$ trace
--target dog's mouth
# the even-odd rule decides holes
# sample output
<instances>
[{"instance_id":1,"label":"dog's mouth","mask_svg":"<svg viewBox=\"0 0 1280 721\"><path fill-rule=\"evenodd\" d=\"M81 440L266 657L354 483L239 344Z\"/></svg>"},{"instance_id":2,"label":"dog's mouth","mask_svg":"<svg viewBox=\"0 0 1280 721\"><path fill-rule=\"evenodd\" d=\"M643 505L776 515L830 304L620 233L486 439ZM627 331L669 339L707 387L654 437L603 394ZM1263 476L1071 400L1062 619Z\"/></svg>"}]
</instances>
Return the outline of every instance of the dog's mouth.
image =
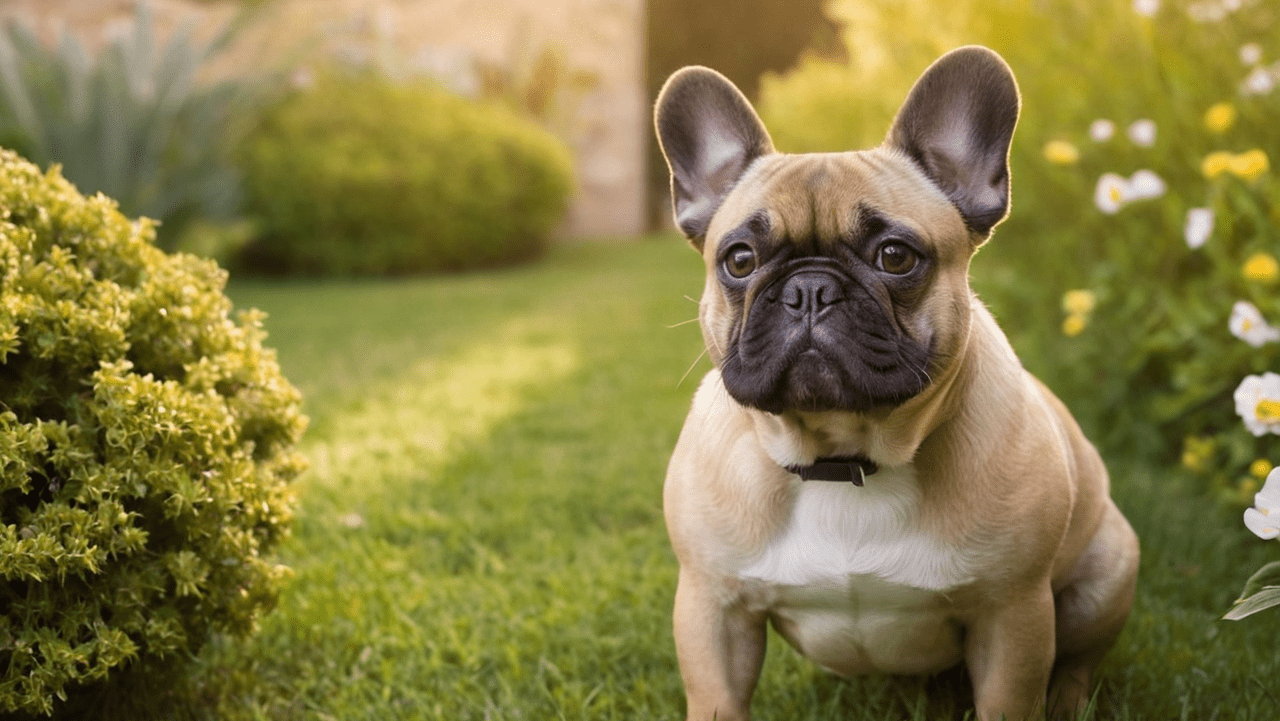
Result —
<instances>
[{"instance_id":1,"label":"dog's mouth","mask_svg":"<svg viewBox=\"0 0 1280 721\"><path fill-rule=\"evenodd\" d=\"M775 414L791 411L842 411L865 412L879 408L897 406L922 392L929 384L929 348L906 333L897 322L891 303L876 297L854 278L824 268L797 272L780 279L759 293L747 309L738 334L721 364L721 374L729 394L742 404Z\"/></svg>"}]
</instances>

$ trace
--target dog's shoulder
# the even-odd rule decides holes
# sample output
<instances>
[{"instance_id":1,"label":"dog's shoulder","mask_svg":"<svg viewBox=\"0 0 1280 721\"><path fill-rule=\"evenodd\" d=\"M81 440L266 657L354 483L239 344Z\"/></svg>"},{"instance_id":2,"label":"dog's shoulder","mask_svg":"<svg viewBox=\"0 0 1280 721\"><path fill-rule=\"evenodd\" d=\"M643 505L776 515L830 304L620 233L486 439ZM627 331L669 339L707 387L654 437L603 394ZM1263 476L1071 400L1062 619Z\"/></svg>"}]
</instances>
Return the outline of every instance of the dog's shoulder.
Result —
<instances>
[{"instance_id":1,"label":"dog's shoulder","mask_svg":"<svg viewBox=\"0 0 1280 721\"><path fill-rule=\"evenodd\" d=\"M771 461L758 442L750 417L728 394L716 369L709 371L699 386L669 463L663 490L664 515L672 545L682 564L696 556L699 566L723 566L723 562L711 560L723 554L734 556L739 550L761 547L786 518L779 497L790 483L791 475Z\"/></svg>"}]
</instances>

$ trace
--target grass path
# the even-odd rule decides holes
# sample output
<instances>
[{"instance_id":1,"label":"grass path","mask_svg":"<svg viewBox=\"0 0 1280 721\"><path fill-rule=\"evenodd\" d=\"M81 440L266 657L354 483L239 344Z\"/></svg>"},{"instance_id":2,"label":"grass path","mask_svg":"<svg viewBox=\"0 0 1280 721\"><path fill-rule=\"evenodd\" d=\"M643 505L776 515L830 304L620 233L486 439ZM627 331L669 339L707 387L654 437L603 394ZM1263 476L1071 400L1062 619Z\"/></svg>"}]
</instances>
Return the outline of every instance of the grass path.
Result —
<instances>
[{"instance_id":1,"label":"grass path","mask_svg":"<svg viewBox=\"0 0 1280 721\"><path fill-rule=\"evenodd\" d=\"M632 267L616 266L617 247L583 247L560 253L543 267L466 278L329 286L300 298L293 287L237 287L237 302L265 308L286 372L306 392L313 421L306 448L314 467L302 483L303 508L285 561L298 572L294 586L257 641L279 644L234 671L253 679L231 709L267 718L634 718L633 689L616 671L641 659L628 639L644 608L651 668L628 673L661 679L668 661L665 600L671 563L661 528L659 483L692 386L678 387L680 376L699 352L696 326L666 328L694 316L695 306L683 296L698 294L696 256L673 254L656 245L628 251ZM679 702L670 682L645 704ZM294 341L307 348L291 358Z\"/></svg>"},{"instance_id":2,"label":"grass path","mask_svg":"<svg viewBox=\"0 0 1280 721\"><path fill-rule=\"evenodd\" d=\"M348 283L238 283L229 292L239 305L261 307L287 376L304 391L312 424L303 446L313 468L298 481L299 511L293 535L279 555L297 574L259 634L246 642L218 640L201 656L194 684L171 695L158 719L681 719L683 703L668 619L676 572L661 520L661 483L667 460L705 360L680 382L702 348L694 317L702 283L699 259L681 243L667 240L629 245L590 244L561 248L535 267L454 278ZM1143 538L1145 556L1136 611L1106 667L1096 718L1206 719L1259 718L1280 707L1280 613L1233 624L1216 621L1249 573L1276 551L1246 534L1237 513L1217 510L1182 482L1110 458L1118 499ZM757 720L962 718L971 702L962 672L927 680L876 678L840 682L803 661L774 637L756 698Z\"/></svg>"}]
</instances>

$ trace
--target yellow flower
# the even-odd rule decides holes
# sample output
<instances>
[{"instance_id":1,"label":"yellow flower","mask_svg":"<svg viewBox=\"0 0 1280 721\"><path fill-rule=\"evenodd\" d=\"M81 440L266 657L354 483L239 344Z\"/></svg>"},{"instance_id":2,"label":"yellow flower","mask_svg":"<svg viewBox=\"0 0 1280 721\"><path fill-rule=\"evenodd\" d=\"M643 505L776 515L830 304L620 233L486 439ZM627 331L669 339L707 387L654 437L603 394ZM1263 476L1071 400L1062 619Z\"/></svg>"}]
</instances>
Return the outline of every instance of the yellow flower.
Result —
<instances>
[{"instance_id":1,"label":"yellow flower","mask_svg":"<svg viewBox=\"0 0 1280 721\"><path fill-rule=\"evenodd\" d=\"M1227 172L1246 180L1253 180L1269 170L1269 158L1263 150L1257 148L1240 154L1235 154L1225 151L1216 151L1207 155L1202 161L1201 169L1202 173L1206 178L1213 179Z\"/></svg>"},{"instance_id":2,"label":"yellow flower","mask_svg":"<svg viewBox=\"0 0 1280 721\"><path fill-rule=\"evenodd\" d=\"M1259 401L1255 409L1255 416L1259 422L1268 424L1275 423L1280 423L1280 401L1267 399L1264 399Z\"/></svg>"},{"instance_id":3,"label":"yellow flower","mask_svg":"<svg viewBox=\"0 0 1280 721\"><path fill-rule=\"evenodd\" d=\"M1209 108L1205 115L1204 120L1205 127L1209 130L1216 133L1223 133L1232 126L1236 118L1237 112L1234 106L1229 103L1224 102L1216 104Z\"/></svg>"},{"instance_id":4,"label":"yellow flower","mask_svg":"<svg viewBox=\"0 0 1280 721\"><path fill-rule=\"evenodd\" d=\"M1072 290L1065 293L1062 299L1062 306L1065 312L1071 315L1078 315L1082 316L1086 315L1092 311L1096 305L1096 298L1093 292L1081 289L1079 290Z\"/></svg>"},{"instance_id":5,"label":"yellow flower","mask_svg":"<svg viewBox=\"0 0 1280 721\"><path fill-rule=\"evenodd\" d=\"M1062 332L1069 337L1074 337L1082 333L1087 324L1087 317L1082 314L1069 314L1063 323Z\"/></svg>"},{"instance_id":6,"label":"yellow flower","mask_svg":"<svg viewBox=\"0 0 1280 721\"><path fill-rule=\"evenodd\" d=\"M1232 157L1228 168L1231 173L1245 180L1252 180L1269 170L1269 161L1265 152L1260 149L1254 149Z\"/></svg>"},{"instance_id":7,"label":"yellow flower","mask_svg":"<svg viewBox=\"0 0 1280 721\"><path fill-rule=\"evenodd\" d=\"M1242 273L1247 279L1267 283L1274 283L1280 276L1280 262L1273 256L1264 252L1258 252L1247 259L1242 269Z\"/></svg>"},{"instance_id":8,"label":"yellow flower","mask_svg":"<svg viewBox=\"0 0 1280 721\"><path fill-rule=\"evenodd\" d=\"M1274 466L1269 460L1260 458L1254 461L1250 466L1250 474L1259 479L1265 479L1270 473Z\"/></svg>"},{"instance_id":9,"label":"yellow flower","mask_svg":"<svg viewBox=\"0 0 1280 721\"><path fill-rule=\"evenodd\" d=\"M1184 467L1192 471L1206 471L1206 463L1213 455L1215 448L1215 441L1211 438L1189 436L1184 439L1184 448L1181 461Z\"/></svg>"},{"instance_id":10,"label":"yellow flower","mask_svg":"<svg viewBox=\"0 0 1280 721\"><path fill-rule=\"evenodd\" d=\"M1212 179L1218 177L1228 170L1235 156L1232 153L1224 151L1216 151L1209 154L1203 159L1201 169L1203 175L1207 178Z\"/></svg>"},{"instance_id":11,"label":"yellow flower","mask_svg":"<svg viewBox=\"0 0 1280 721\"><path fill-rule=\"evenodd\" d=\"M1062 140L1054 140L1047 143L1043 149L1043 155L1051 163L1062 165L1068 165L1076 163L1079 158L1079 152L1077 148L1069 142Z\"/></svg>"},{"instance_id":12,"label":"yellow flower","mask_svg":"<svg viewBox=\"0 0 1280 721\"><path fill-rule=\"evenodd\" d=\"M1194 471L1199 471L1203 470L1203 463L1201 459L1190 450L1184 450L1181 461L1183 466L1189 470Z\"/></svg>"}]
</instances>

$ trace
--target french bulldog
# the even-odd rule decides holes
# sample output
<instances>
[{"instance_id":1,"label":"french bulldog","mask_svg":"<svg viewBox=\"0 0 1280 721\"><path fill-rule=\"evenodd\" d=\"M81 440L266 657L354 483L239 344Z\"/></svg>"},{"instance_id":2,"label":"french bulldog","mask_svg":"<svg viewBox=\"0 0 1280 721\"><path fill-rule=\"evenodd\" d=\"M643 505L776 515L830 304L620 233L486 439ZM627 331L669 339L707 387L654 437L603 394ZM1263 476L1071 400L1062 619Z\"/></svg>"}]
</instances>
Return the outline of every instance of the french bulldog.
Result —
<instances>
[{"instance_id":1,"label":"french bulldog","mask_svg":"<svg viewBox=\"0 0 1280 721\"><path fill-rule=\"evenodd\" d=\"M702 380L673 453L664 485L664 516L679 568L673 615L674 637L691 721L746 719L765 653L767 623L804 655L835 674L930 674L964 663L972 683L977 716L985 721L1075 714L1087 705L1094 670L1121 630L1133 603L1139 540L1112 500L1105 465L1061 401L1024 369L994 319L969 288L969 260L1009 212L1009 147L1022 102L1010 67L993 51L971 45L943 55L916 81L880 146L863 152L779 154L751 104L729 80L707 67L686 67L669 78L656 101L655 126L670 172L676 224L705 261L706 281L698 311L701 329L713 367Z\"/></svg>"}]
</instances>

